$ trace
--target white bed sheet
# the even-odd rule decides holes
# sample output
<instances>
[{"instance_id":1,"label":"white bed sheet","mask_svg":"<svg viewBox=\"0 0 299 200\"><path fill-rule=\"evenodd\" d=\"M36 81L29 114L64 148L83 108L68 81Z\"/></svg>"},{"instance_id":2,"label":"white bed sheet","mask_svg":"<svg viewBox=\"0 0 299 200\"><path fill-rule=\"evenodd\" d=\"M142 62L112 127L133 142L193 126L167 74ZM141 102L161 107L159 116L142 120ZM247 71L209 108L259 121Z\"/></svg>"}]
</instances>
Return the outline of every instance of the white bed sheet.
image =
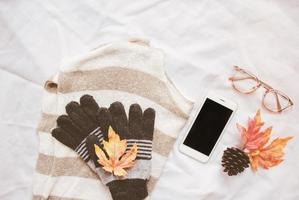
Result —
<instances>
[{"instance_id":1,"label":"white bed sheet","mask_svg":"<svg viewBox=\"0 0 299 200\"><path fill-rule=\"evenodd\" d=\"M178 153L176 144L161 178L151 198L156 200L179 199L197 200L201 199L210 200L223 199L254 200L275 199L292 200L299 199L299 138L299 94L298 90L299 68L299 2L295 0L281 1L260 0L226 1L156 0L152 1L140 0L129 1L63 0L34 0L30 1L0 1L0 162L0 200L17 199L31 199L32 177L37 156L38 139L35 131L40 115L43 82L56 72L63 58L77 55L106 42L134 37L148 38L154 47L162 48L167 54L166 66L169 75L183 94L193 100L200 99L205 92L212 89L238 102L240 108L208 165L201 164ZM292 135L296 137L287 145L285 160L281 165L267 171L263 170L253 173L249 170L239 176L229 177L221 173L220 159L224 148L237 144L239 137L235 127L236 121L245 124L249 115L253 115L260 106L261 91L249 96L234 93L227 80L233 65L245 66L271 84L291 96L295 103L294 107L285 113L277 115L269 113L262 109L262 116L269 125L274 125L273 137Z\"/></svg>"}]
</instances>

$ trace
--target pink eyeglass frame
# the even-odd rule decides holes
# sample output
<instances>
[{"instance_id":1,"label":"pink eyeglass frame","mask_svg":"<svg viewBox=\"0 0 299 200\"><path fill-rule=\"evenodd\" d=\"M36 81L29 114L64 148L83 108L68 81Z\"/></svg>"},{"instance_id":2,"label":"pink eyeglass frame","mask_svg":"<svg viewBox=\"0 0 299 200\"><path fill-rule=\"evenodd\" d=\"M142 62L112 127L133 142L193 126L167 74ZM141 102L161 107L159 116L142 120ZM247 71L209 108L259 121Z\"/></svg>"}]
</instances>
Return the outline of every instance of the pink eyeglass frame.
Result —
<instances>
[{"instance_id":1,"label":"pink eyeglass frame","mask_svg":"<svg viewBox=\"0 0 299 200\"><path fill-rule=\"evenodd\" d=\"M254 92L259 88L262 86L266 90L264 94L263 95L262 103L263 107L267 109L269 111L275 113L280 113L286 109L294 105L294 104L290 98L287 95L280 91L275 89L268 84L264 82L258 78L250 72L241 68L237 66L234 66L235 71L244 73L248 75L250 77L239 78L235 76L230 77L229 79L232 83L232 87L237 91L244 94L249 94ZM238 88L234 83L236 81L240 81L245 80L247 79L254 79L257 83L257 85L250 90L248 91L243 91ZM267 107L265 103L265 98L266 96L269 92L273 92L275 94L276 100L277 110L274 110ZM278 94L282 97L288 101L288 105L285 107L283 109L279 101Z\"/></svg>"}]
</instances>

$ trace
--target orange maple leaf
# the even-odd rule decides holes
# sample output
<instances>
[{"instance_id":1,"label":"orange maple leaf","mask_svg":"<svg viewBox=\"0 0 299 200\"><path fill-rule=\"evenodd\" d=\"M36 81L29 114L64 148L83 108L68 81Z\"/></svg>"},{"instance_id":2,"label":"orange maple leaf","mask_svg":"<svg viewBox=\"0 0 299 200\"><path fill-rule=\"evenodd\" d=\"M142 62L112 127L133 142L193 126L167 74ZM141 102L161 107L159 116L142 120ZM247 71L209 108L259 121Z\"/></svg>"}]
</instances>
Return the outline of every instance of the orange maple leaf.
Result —
<instances>
[{"instance_id":1,"label":"orange maple leaf","mask_svg":"<svg viewBox=\"0 0 299 200\"><path fill-rule=\"evenodd\" d=\"M250 159L251 167L254 171L256 171L259 165L265 169L268 169L281 163L283 160L284 153L283 150L289 140L293 138L294 137L287 137L285 138L277 138L273 140L271 144L266 147L259 150L255 150L249 153L248 154Z\"/></svg>"},{"instance_id":2,"label":"orange maple leaf","mask_svg":"<svg viewBox=\"0 0 299 200\"><path fill-rule=\"evenodd\" d=\"M119 135L115 133L111 126L110 128L109 126L108 135L108 142L104 140L103 141L103 149L106 151L104 152L98 145L94 144L95 150L95 152L98 158L98 163L102 165L102 167L104 170L113 174L116 176L124 176L128 173L123 169L132 167L134 164L134 160L136 159L137 153L137 146L135 143L130 150L126 152L127 142L126 140L120 140L120 139ZM107 153L108 157L106 156L105 152Z\"/></svg>"},{"instance_id":3,"label":"orange maple leaf","mask_svg":"<svg viewBox=\"0 0 299 200\"><path fill-rule=\"evenodd\" d=\"M237 124L238 129L241 134L243 146L243 149L246 149L250 151L253 150L258 149L264 146L269 140L271 133L272 127L267 128L265 131L261 132L260 130L261 128L264 124L265 123L261 121L260 110L258 110L254 118L249 118L248 124L248 128L247 129L241 125Z\"/></svg>"},{"instance_id":4,"label":"orange maple leaf","mask_svg":"<svg viewBox=\"0 0 299 200\"><path fill-rule=\"evenodd\" d=\"M255 171L257 170L258 166L260 166L266 169L277 165L283 161L283 154L284 156L283 150L287 143L292 137L281 138L277 138L271 142L271 144L265 147L268 142L270 138L272 127L268 127L263 131L261 131L261 127L265 124L261 121L260 110L258 110L254 118L249 118L248 125L247 129L238 124L237 123L237 127L241 134L242 140L243 149L248 155L250 159L251 168Z\"/></svg>"}]
</instances>

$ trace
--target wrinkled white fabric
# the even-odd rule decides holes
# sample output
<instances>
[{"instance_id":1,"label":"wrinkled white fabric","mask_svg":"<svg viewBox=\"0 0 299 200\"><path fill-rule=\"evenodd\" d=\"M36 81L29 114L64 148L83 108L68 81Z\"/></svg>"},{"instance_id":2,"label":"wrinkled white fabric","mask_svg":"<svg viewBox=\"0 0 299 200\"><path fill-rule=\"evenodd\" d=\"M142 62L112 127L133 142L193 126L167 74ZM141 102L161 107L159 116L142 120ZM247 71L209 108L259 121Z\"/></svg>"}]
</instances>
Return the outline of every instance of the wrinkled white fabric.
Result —
<instances>
[{"instance_id":1,"label":"wrinkled white fabric","mask_svg":"<svg viewBox=\"0 0 299 200\"><path fill-rule=\"evenodd\" d=\"M252 200L275 199L292 200L299 199L299 159L298 155L299 147L298 135L299 131L299 96L297 82L299 78L299 20L299 2L294 0L284 1L252 1L248 0L240 1L202 1L179 0L169 1L158 0L152 1L139 0L133 1L106 1L36 0L32 1L0 1L0 135L1 139L0 152L0 199L30 199L32 192L32 176L37 154L37 136L35 132L40 113L43 82L58 70L63 58L73 57L96 47L102 43L134 37L148 38L154 46L163 49L167 55L167 67L168 75L181 91L192 100L201 99L204 93L211 89L237 102L240 107L208 164L202 164L179 153L177 149L178 141L164 171L152 196L153 200L182 199L199 200L225 199ZM293 108L282 114L272 114L262 109L262 116L268 126L273 125L273 137L293 135L296 137L287 144L285 160L282 164L267 171L260 169L256 174L247 169L242 175L234 177L225 176L221 171L220 161L223 149L238 143L239 135L235 127L236 121L245 125L249 116L253 116L260 105L263 89L251 95L241 95L233 91L227 79L232 72L232 65L244 66L277 89L282 90L292 98L295 104Z\"/></svg>"}]
</instances>

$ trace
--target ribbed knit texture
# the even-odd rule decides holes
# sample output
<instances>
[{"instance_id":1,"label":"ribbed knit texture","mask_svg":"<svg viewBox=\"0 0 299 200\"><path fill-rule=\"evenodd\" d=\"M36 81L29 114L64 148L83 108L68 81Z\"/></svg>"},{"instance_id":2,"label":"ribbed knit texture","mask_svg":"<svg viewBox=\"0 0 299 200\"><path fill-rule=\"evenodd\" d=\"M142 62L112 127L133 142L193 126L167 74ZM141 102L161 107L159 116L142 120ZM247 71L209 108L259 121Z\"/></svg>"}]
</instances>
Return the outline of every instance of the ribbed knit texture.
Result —
<instances>
[{"instance_id":1,"label":"ribbed knit texture","mask_svg":"<svg viewBox=\"0 0 299 200\"><path fill-rule=\"evenodd\" d=\"M164 54L159 50L152 48L141 42L128 42L116 42L101 46L81 57L67 62L60 68L60 72L54 77L46 83L42 111L42 115L38 129L38 133L40 140L39 154L36 167L33 186L33 199L93 199L110 200L111 197L107 187L101 183L99 179L76 153L53 138L50 133L52 129L56 126L56 120L58 116L65 113L65 105L71 101L78 101L83 94L89 94L93 96L100 106L108 107L112 102L119 101L123 103L127 112L131 104L137 103L144 108L151 107L155 109L156 113L156 117L153 144L152 163L151 176L148 184L149 192L151 192L162 171L164 165L178 134L185 124L189 113L192 107L192 103L184 98L175 88L165 75L164 68Z\"/></svg>"}]
</instances>

